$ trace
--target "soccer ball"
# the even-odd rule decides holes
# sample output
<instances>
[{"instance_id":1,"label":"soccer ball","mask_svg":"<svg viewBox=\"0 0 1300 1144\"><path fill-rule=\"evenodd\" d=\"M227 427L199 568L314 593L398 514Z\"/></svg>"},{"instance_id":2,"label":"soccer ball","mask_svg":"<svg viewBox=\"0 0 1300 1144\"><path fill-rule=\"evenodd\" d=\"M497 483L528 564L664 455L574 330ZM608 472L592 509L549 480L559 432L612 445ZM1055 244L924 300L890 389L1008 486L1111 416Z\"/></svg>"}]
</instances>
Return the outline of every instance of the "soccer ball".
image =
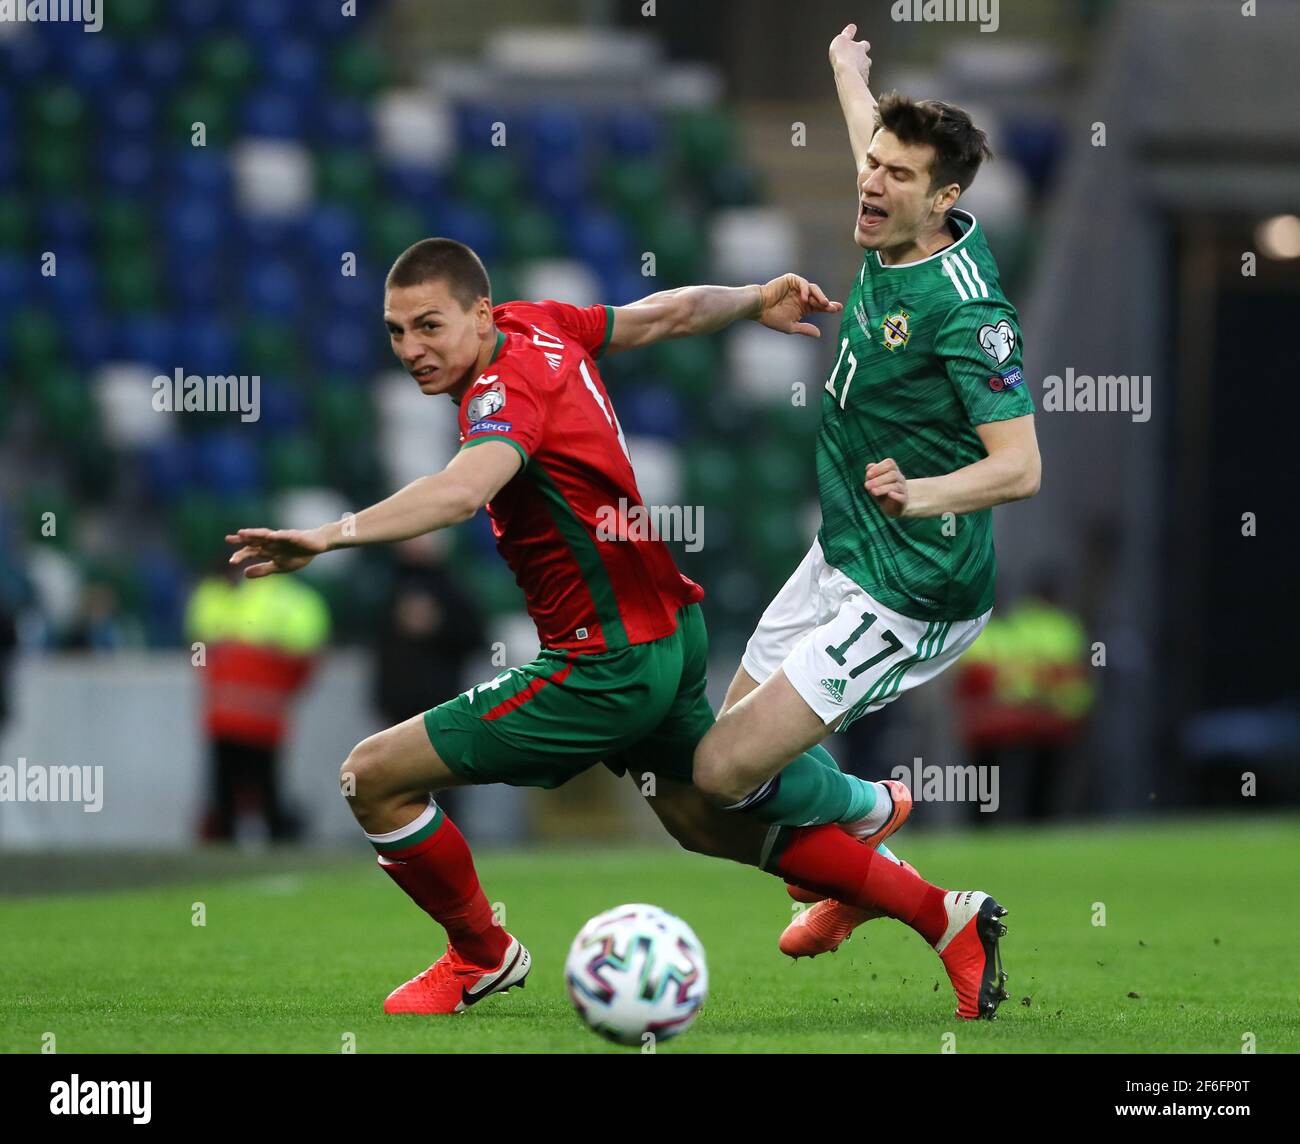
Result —
<instances>
[{"instance_id":1,"label":"soccer ball","mask_svg":"<svg viewBox=\"0 0 1300 1144\"><path fill-rule=\"evenodd\" d=\"M694 1021L708 994L708 974L703 946L690 927L680 918L650 904L626 904L602 913L585 924L572 943L566 962L566 984L575 1008L588 1027L605 1038L626 1045L645 1045L647 1033L659 1042L684 1032Z\"/></svg>"}]
</instances>

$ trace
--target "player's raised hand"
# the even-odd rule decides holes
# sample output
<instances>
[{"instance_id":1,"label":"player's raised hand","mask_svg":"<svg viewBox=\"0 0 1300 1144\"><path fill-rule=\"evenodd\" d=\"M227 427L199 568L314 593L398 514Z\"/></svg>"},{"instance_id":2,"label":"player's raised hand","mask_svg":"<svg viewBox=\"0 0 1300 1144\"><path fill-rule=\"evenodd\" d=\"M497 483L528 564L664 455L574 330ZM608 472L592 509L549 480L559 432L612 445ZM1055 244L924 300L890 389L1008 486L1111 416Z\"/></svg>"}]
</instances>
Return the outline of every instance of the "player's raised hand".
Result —
<instances>
[{"instance_id":1,"label":"player's raised hand","mask_svg":"<svg viewBox=\"0 0 1300 1144\"><path fill-rule=\"evenodd\" d=\"M239 564L248 558L259 558L261 562L244 567L245 578L258 578L273 574L297 571L309 564L314 557L328 551L327 543L317 530L273 530L265 528L244 528L226 536L227 543L243 546L230 557L229 564Z\"/></svg>"},{"instance_id":2,"label":"player's raised hand","mask_svg":"<svg viewBox=\"0 0 1300 1144\"><path fill-rule=\"evenodd\" d=\"M875 498L877 504L885 515L892 517L901 517L907 508L908 500L907 482L896 462L891 458L887 458L882 461L869 463L866 468L864 486L867 492Z\"/></svg>"},{"instance_id":3,"label":"player's raised hand","mask_svg":"<svg viewBox=\"0 0 1300 1144\"><path fill-rule=\"evenodd\" d=\"M849 23L831 42L829 48L829 58L833 67L845 66L859 73L864 81L868 81L871 66L870 49L870 42L865 40L859 41L855 39L857 32L856 24Z\"/></svg>"},{"instance_id":4,"label":"player's raised hand","mask_svg":"<svg viewBox=\"0 0 1300 1144\"><path fill-rule=\"evenodd\" d=\"M843 309L842 303L830 301L818 285L792 273L773 279L760 287L761 307L757 320L770 328L786 333L794 333L820 338L820 330L814 325L801 320L809 314L818 312L835 313Z\"/></svg>"}]
</instances>

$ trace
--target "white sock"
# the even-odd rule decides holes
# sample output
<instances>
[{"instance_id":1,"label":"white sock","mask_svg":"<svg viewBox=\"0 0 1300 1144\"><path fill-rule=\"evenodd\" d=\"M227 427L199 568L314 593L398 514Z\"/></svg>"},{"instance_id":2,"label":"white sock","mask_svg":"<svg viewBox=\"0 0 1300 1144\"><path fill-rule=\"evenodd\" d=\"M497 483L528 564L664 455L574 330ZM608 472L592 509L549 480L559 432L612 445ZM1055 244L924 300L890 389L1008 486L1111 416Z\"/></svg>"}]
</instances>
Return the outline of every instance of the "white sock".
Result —
<instances>
[{"instance_id":1,"label":"white sock","mask_svg":"<svg viewBox=\"0 0 1300 1144\"><path fill-rule=\"evenodd\" d=\"M876 801L874 807L867 815L853 823L854 833L860 836L871 834L883 828L893 813L893 802L888 788L879 782L871 783L876 792Z\"/></svg>"}]
</instances>

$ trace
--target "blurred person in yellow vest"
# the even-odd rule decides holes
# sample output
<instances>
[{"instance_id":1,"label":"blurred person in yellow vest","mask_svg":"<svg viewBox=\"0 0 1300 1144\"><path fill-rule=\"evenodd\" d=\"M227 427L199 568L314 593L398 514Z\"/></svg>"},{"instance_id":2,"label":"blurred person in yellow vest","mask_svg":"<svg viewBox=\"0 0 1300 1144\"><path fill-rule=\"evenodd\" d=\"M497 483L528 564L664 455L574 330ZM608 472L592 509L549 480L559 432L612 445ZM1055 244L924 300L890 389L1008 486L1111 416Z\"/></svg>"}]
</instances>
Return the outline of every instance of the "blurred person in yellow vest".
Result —
<instances>
[{"instance_id":1,"label":"blurred person in yellow vest","mask_svg":"<svg viewBox=\"0 0 1300 1144\"><path fill-rule=\"evenodd\" d=\"M1079 618L1059 605L1056 585L1050 578L1042 578L1032 591L999 616L996 612L978 639L959 661L956 689L961 737L976 766L1028 765L1027 775L1001 773L1003 787L1015 786L1021 778L1026 788L1025 817L1036 820L1048 817L1066 748L1076 739L1093 704L1094 690L1089 675L1087 635Z\"/></svg>"},{"instance_id":2,"label":"blurred person in yellow vest","mask_svg":"<svg viewBox=\"0 0 1300 1144\"><path fill-rule=\"evenodd\" d=\"M228 567L223 557L197 585L185 610L186 639L204 644L198 672L202 694L204 728L210 744L210 803L200 832L207 841L233 839L242 810L260 813L272 841L291 841L300 835L299 821L284 808L278 789L278 757L287 732L291 706L312 675L320 652L330 636L330 615L323 597L302 579L283 577L247 580Z\"/></svg>"}]
</instances>

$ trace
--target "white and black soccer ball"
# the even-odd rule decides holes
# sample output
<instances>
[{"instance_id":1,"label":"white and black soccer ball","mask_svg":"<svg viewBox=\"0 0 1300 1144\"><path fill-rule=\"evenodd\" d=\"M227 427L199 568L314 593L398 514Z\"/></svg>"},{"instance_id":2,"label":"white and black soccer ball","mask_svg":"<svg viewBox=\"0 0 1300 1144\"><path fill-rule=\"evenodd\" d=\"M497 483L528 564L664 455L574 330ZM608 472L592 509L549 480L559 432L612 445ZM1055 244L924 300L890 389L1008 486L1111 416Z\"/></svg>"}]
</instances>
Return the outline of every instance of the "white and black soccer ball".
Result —
<instances>
[{"instance_id":1,"label":"white and black soccer ball","mask_svg":"<svg viewBox=\"0 0 1300 1144\"><path fill-rule=\"evenodd\" d=\"M658 1042L676 1036L690 1027L708 996L708 973L703 945L686 922L669 912L648 904L626 904L602 913L588 921L574 939L566 961L566 984L575 1008L588 1027L605 1038L626 1045L646 1045L648 1033Z\"/></svg>"}]
</instances>

